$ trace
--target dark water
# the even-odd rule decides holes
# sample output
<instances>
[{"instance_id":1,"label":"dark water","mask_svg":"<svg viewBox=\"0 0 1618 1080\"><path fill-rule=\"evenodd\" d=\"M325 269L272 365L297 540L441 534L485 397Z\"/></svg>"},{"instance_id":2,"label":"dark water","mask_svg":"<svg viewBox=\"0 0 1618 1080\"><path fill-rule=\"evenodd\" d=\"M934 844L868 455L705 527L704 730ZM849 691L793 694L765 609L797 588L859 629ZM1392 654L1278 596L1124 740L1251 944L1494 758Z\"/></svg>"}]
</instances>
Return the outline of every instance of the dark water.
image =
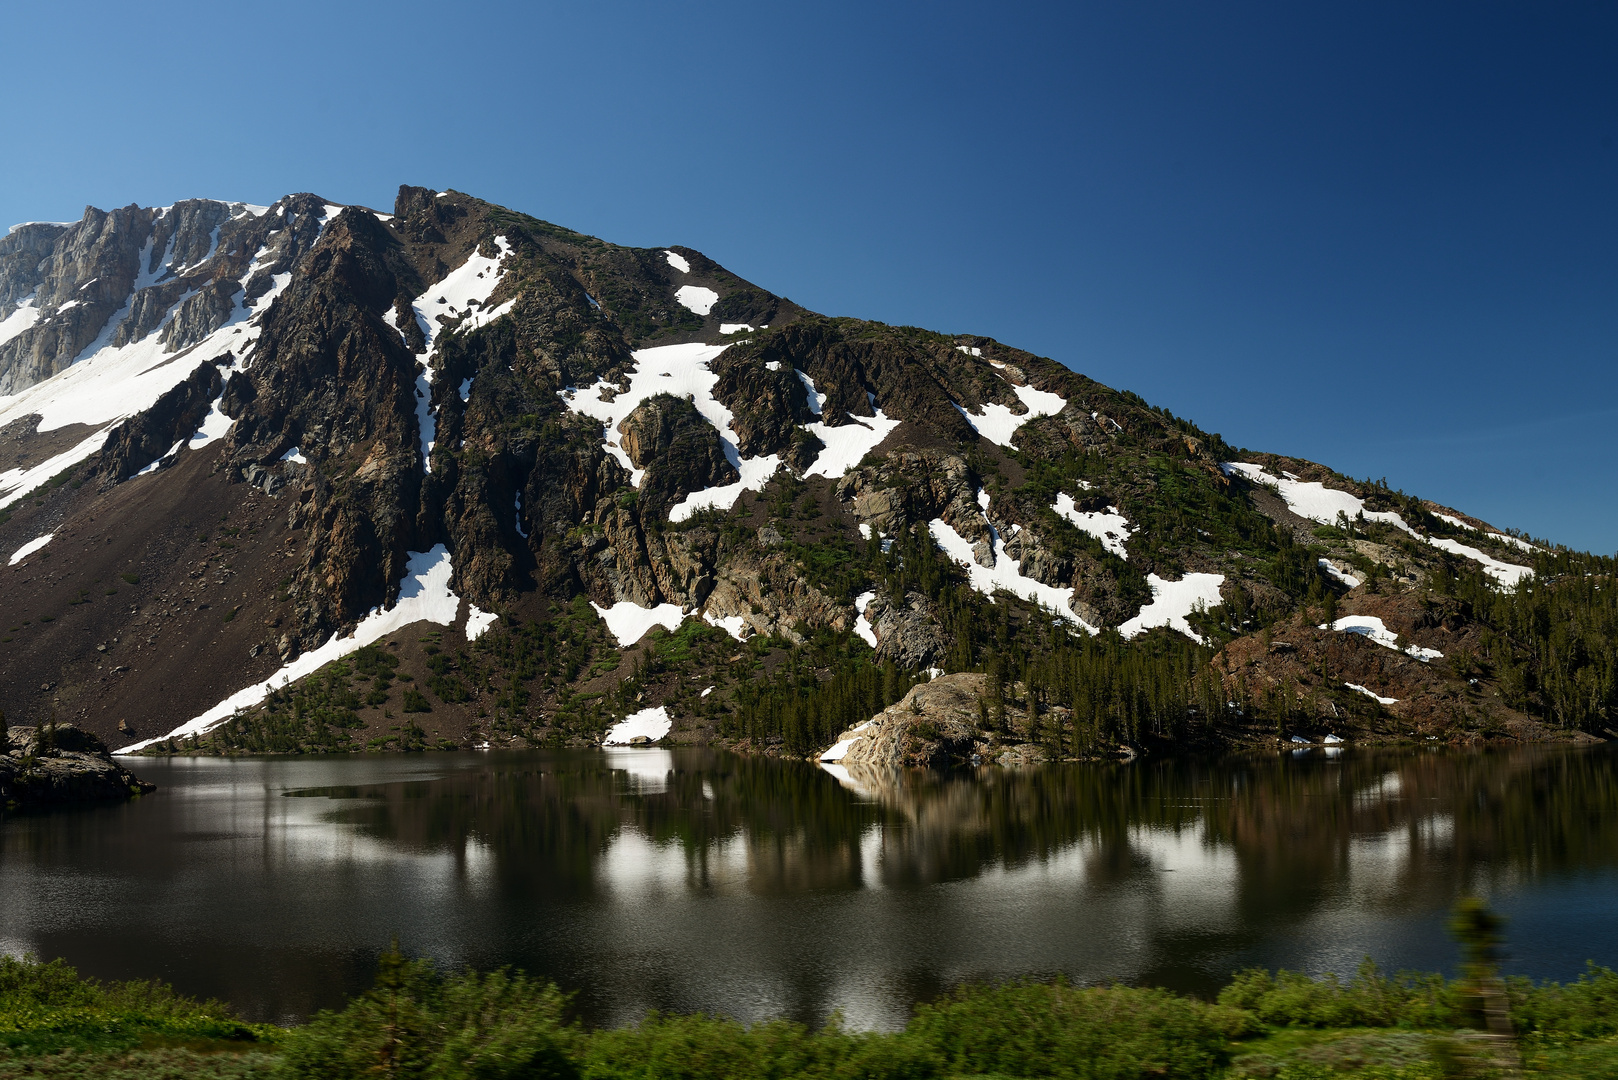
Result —
<instances>
[{"instance_id":1,"label":"dark water","mask_svg":"<svg viewBox=\"0 0 1618 1080\"><path fill-rule=\"evenodd\" d=\"M129 806L0 821L0 951L62 957L101 977L160 977L191 993L226 998L257 1019L299 1018L368 984L375 956L392 939L448 964L519 965L577 991L586 1017L607 1024L656 1008L818 1021L839 1009L853 1026L898 1026L909 1005L966 978L1065 973L1080 981L1125 980L1208 993L1234 969L1252 964L1350 972L1367 953L1388 968L1454 969L1443 916L1458 893L1482 892L1510 916L1511 971L1566 980L1590 960L1618 966L1618 756L1604 751L1342 753L970 773L840 777L815 767L699 752L632 751L141 762L139 771L163 790Z\"/></svg>"}]
</instances>

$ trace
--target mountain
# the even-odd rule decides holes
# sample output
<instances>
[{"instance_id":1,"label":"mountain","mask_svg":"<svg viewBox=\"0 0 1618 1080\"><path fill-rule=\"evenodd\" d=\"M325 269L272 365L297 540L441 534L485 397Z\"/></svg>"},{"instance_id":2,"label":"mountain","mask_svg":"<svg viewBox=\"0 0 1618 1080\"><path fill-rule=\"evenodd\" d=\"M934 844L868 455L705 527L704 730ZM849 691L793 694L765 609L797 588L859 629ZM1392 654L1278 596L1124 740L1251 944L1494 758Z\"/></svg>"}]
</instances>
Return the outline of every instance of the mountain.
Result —
<instances>
[{"instance_id":1,"label":"mountain","mask_svg":"<svg viewBox=\"0 0 1618 1080\"><path fill-rule=\"evenodd\" d=\"M15 226L0 244L0 706L12 723L71 722L123 750L301 751L581 743L664 737L794 754L819 753L876 714L916 718L883 752L896 759L1069 756L1282 740L1605 736L1617 698L1612 562L1511 534L1456 511L1298 459L1246 452L1140 399L993 339L819 315L743 280L689 247L624 248L455 192L402 187L391 214L293 194L268 207L200 200ZM927 719L933 700L951 702L948 724ZM935 694L911 688L950 672Z\"/></svg>"}]
</instances>

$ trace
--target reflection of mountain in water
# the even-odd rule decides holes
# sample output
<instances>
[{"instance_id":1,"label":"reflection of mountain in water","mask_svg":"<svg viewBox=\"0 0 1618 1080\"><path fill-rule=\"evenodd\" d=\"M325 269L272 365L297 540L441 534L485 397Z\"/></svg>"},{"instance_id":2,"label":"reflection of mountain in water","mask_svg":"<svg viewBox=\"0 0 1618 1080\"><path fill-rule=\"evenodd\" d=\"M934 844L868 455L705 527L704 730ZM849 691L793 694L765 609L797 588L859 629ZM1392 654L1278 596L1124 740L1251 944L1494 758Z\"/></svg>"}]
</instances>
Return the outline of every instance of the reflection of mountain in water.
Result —
<instances>
[{"instance_id":1,"label":"reflection of mountain in water","mask_svg":"<svg viewBox=\"0 0 1618 1080\"><path fill-rule=\"evenodd\" d=\"M950 772L883 772L860 766L828 768L695 751L628 749L597 755L512 755L438 779L317 792L345 799L333 815L377 840L419 850L478 848L492 854L494 874L510 888L582 895L639 881L637 864L659 864L653 877L666 883L682 867L685 887L777 894L838 889L919 887L1080 858L1075 883L1097 888L1157 875L1155 888L1166 895L1192 888L1220 907L1238 906L1241 922L1295 917L1343 888L1382 905L1424 907L1459 891L1567 869L1606 867L1618 859L1618 800L1610 755L1533 749L1489 754L1366 754L1236 758L1213 764L1181 761ZM1173 883L1159 877L1169 871L1191 876Z\"/></svg>"}]
</instances>

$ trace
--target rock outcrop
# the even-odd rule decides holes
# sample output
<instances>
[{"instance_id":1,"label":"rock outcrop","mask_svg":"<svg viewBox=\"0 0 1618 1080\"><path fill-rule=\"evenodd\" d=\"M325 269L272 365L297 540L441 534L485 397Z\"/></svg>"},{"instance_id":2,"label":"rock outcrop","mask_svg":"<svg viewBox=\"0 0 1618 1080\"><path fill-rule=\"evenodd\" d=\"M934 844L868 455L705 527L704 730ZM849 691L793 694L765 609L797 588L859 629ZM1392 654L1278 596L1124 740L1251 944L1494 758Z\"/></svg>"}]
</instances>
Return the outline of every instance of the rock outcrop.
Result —
<instances>
[{"instance_id":1,"label":"rock outcrop","mask_svg":"<svg viewBox=\"0 0 1618 1080\"><path fill-rule=\"evenodd\" d=\"M69 724L38 727L9 727L0 741L0 808L35 809L120 801L154 791L156 786L139 780L111 758L99 737Z\"/></svg>"}]
</instances>

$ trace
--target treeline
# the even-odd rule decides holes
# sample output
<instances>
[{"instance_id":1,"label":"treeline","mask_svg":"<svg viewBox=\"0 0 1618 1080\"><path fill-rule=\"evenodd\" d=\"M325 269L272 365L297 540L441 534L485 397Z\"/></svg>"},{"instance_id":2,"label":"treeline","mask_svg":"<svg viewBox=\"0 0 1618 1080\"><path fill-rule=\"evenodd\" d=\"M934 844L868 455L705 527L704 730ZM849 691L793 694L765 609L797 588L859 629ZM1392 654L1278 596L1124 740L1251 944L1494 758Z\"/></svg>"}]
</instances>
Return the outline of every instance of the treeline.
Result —
<instances>
[{"instance_id":1,"label":"treeline","mask_svg":"<svg viewBox=\"0 0 1618 1080\"><path fill-rule=\"evenodd\" d=\"M1618 562L1611 558L1561 551L1535 554L1535 575L1523 579L1515 589L1501 589L1471 561L1447 560L1432 579L1433 592L1459 600L1464 614L1484 625L1478 654L1456 651L1450 658L1463 678L1478 674L1493 676L1507 704L1563 728L1597 732L1618 727Z\"/></svg>"}]
</instances>

